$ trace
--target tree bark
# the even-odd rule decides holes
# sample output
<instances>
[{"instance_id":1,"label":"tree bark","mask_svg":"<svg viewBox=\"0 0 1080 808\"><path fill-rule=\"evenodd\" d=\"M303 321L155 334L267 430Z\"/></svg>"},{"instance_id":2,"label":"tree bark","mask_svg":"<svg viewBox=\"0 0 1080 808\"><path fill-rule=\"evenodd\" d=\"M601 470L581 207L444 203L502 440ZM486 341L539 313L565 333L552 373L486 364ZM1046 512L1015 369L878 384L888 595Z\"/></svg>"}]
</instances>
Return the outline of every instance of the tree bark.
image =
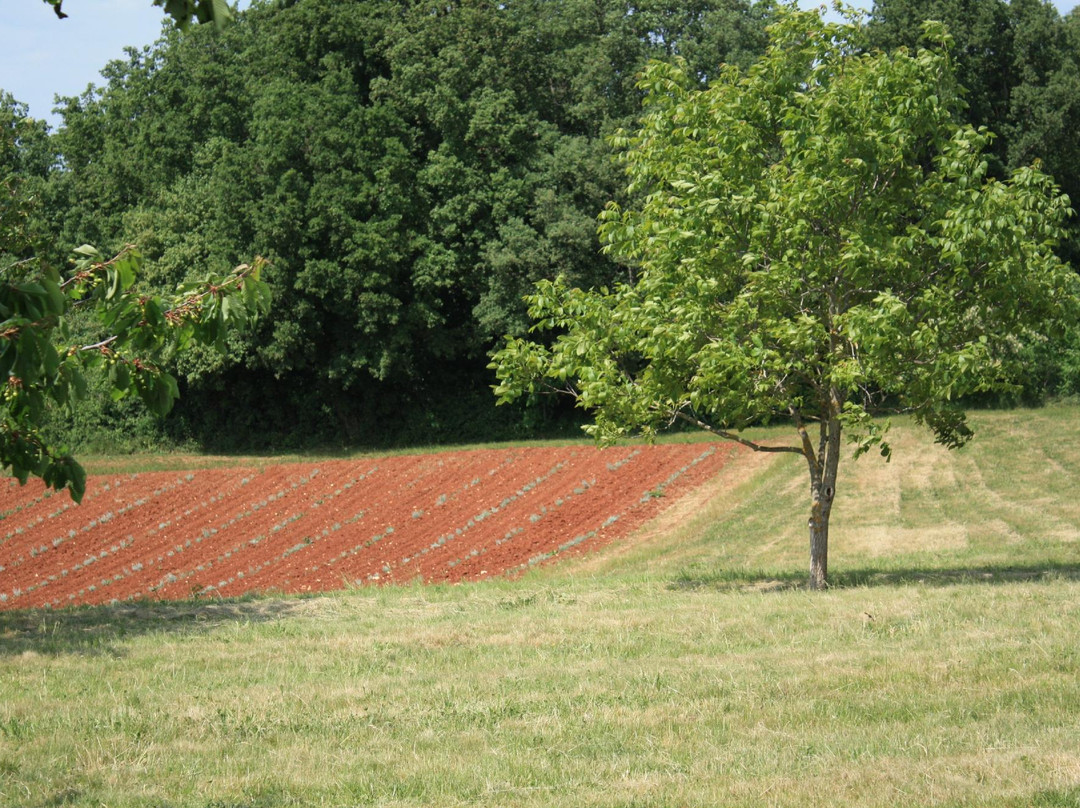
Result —
<instances>
[{"instance_id":1,"label":"tree bark","mask_svg":"<svg viewBox=\"0 0 1080 808\"><path fill-rule=\"evenodd\" d=\"M808 524L810 543L810 565L808 585L811 590L825 589L828 585L828 540L830 515L835 496L840 447L841 424L838 418L839 408L833 407L832 417L822 419L818 447L815 451L804 424L796 416L796 425L802 439L803 451L808 463L810 480L811 512ZM838 395L833 391L832 404L838 403Z\"/></svg>"},{"instance_id":2,"label":"tree bark","mask_svg":"<svg viewBox=\"0 0 1080 808\"><path fill-rule=\"evenodd\" d=\"M810 590L820 590L828 587L828 543L829 517L832 503L819 500L814 502L809 522L810 542L810 557L809 586Z\"/></svg>"}]
</instances>

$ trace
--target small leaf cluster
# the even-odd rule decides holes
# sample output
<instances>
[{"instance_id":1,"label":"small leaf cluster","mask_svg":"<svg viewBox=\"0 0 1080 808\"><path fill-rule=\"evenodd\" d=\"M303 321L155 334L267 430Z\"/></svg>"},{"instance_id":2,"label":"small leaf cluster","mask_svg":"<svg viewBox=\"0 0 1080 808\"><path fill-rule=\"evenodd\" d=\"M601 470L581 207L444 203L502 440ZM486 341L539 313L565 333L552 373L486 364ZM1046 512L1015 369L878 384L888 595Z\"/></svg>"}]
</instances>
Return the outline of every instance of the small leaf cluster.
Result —
<instances>
[{"instance_id":1,"label":"small leaf cluster","mask_svg":"<svg viewBox=\"0 0 1080 808\"><path fill-rule=\"evenodd\" d=\"M136 395L154 414L165 415L179 396L176 379L165 369L169 361L196 343L224 349L225 334L231 329L243 329L270 306L270 290L259 277L266 262L262 258L239 266L225 277L183 284L171 295L138 291L137 277L143 258L133 246L106 260L94 247L85 244L74 251L72 273L64 279L54 268L33 258L10 260L16 236L10 228L0 232L0 385L0 463L22 482L35 475L54 488L67 488L77 502L85 491L85 472L68 452L48 444L39 429L49 402L72 410L87 396L87 372L105 373L113 399Z\"/></svg>"},{"instance_id":2,"label":"small leaf cluster","mask_svg":"<svg viewBox=\"0 0 1080 808\"><path fill-rule=\"evenodd\" d=\"M151 0L154 6L162 7L165 13L172 17L177 27L185 30L192 22L203 23L213 22L218 26L224 25L232 16L227 0ZM59 19L65 19L68 15L62 9L63 0L43 0L46 4L51 6Z\"/></svg>"}]
</instances>

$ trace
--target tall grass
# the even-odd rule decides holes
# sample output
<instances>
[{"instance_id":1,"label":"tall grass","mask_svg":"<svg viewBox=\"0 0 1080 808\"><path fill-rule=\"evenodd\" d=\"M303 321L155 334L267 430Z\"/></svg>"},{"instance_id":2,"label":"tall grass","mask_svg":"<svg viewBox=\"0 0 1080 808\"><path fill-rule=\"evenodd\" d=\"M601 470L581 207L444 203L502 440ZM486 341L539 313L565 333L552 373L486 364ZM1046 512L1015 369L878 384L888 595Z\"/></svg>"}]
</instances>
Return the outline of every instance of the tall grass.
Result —
<instances>
[{"instance_id":1,"label":"tall grass","mask_svg":"<svg viewBox=\"0 0 1080 808\"><path fill-rule=\"evenodd\" d=\"M69 611L0 613L0 805L217 806L1080 806L1080 552L1076 495L1080 469L1080 411L1062 407L1034 412L980 414L979 441L959 454L942 453L902 423L893 464L862 460L846 467L833 527L833 570L840 587L814 595L796 587L805 567L805 470L786 458L747 457L725 469L707 501L684 505L634 544L518 580L451 587L357 589L319 598L103 607Z\"/></svg>"}]
</instances>

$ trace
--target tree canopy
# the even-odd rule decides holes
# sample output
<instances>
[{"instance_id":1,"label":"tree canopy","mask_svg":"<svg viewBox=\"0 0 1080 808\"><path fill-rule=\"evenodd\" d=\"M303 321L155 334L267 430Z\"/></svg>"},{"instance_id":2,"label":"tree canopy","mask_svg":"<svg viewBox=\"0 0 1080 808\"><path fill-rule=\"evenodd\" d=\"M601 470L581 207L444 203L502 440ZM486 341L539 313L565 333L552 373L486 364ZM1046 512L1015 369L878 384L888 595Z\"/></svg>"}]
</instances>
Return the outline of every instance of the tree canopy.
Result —
<instances>
[{"instance_id":1,"label":"tree canopy","mask_svg":"<svg viewBox=\"0 0 1080 808\"><path fill-rule=\"evenodd\" d=\"M134 394L159 416L168 413L179 394L176 380L166 369L167 362L193 344L207 344L224 350L226 329L246 326L269 305L269 290L260 278L264 260L238 266L227 277L204 276L201 280L185 282L169 295L135 286L142 256L130 245L107 260L94 246L82 245L75 250L72 272L65 276L40 254L49 250L34 229L31 215L34 201L28 190L40 166L34 158L42 133L21 107L3 96L0 105L0 321L0 466L24 483L32 474L54 488L67 488L77 502L85 489L85 473L69 452L51 443L42 428L49 405L75 409L87 397L87 370L105 373L108 389L114 401Z\"/></svg>"},{"instance_id":2,"label":"tree canopy","mask_svg":"<svg viewBox=\"0 0 1080 808\"><path fill-rule=\"evenodd\" d=\"M199 265L222 272L254 253L268 257L267 277L276 289L273 314L220 357L192 354L176 368L184 393L173 419L200 438L294 441L297 411L312 415L304 440L365 441L388 435L418 442L442 435L478 439L497 428L485 358L495 338L528 328L522 297L536 280L562 273L584 285L608 282L620 270L600 251L594 216L621 185L606 136L634 119L640 104L634 78L649 58L682 55L702 77L723 60L746 62L762 47L764 12L741 0L649 1L536 0L397 3L302 1L255 4L222 30L194 28L108 65L105 87L62 101L63 126L52 141L63 162L42 192L44 224L72 247L87 241L112 250L136 242L146 259L146 281L169 289ZM215 420L224 411L234 412L229 431Z\"/></svg>"},{"instance_id":3,"label":"tree canopy","mask_svg":"<svg viewBox=\"0 0 1080 808\"><path fill-rule=\"evenodd\" d=\"M165 13L171 17L179 28L185 29L194 21L198 23L212 22L219 26L231 19L232 15L226 0L152 0L154 6L162 7ZM43 0L47 5L51 6L58 19L64 19L69 16L62 8L63 0Z\"/></svg>"},{"instance_id":4,"label":"tree canopy","mask_svg":"<svg viewBox=\"0 0 1080 808\"><path fill-rule=\"evenodd\" d=\"M58 102L62 122L57 131L24 119L10 158L18 169L33 228L51 236L37 253L53 266L63 267L71 250L89 242L111 256L136 243L143 258L140 288L167 292L205 270L220 276L257 254L270 260L265 277L276 288L271 316L229 339L226 353L186 350L167 363L184 395L161 426L122 402L92 396L72 419L57 418L53 426L69 440L142 445L173 439L217 449L293 448L310 443L364 445L509 438L570 426L580 415L541 396L525 396L526 406L494 408L487 354L503 334L524 335L531 322L523 298L538 281L563 276L570 287L610 287L637 271L602 252L594 218L608 200L636 205L612 158L611 134L635 127L644 93L636 81L648 60L684 60L687 86L699 89L720 77L722 63L747 67L764 53L771 3L748 0L508 0L402 1L256 0L228 26L191 25L104 67L102 85ZM956 122L984 123L997 133L984 152L988 177L999 179L1039 158L1067 192L1077 191L1071 72L1078 62L1074 14L1062 20L1044 0L878 0L859 48L917 48L923 18L944 19L956 41L948 57L962 90L948 107ZM1027 385L1011 399L1080 390L1080 330L1070 336L1026 345ZM1055 249L1067 259L1078 242L1076 219Z\"/></svg>"},{"instance_id":5,"label":"tree canopy","mask_svg":"<svg viewBox=\"0 0 1080 808\"><path fill-rule=\"evenodd\" d=\"M597 416L590 431L602 440L683 421L764 451L799 453L807 464L810 486L810 586L826 586L828 525L837 482L842 432L854 441L856 455L875 448L888 457L887 426L871 417L884 411L911 413L947 447L961 446L971 435L957 400L974 392L1008 390L1026 370L1019 353L1024 341L1076 311L1077 277L1055 254L1070 202L1037 167L1020 167L1006 181L988 177L988 133L956 122L957 89L948 33L939 22L923 25L924 47L887 53L870 50L862 17L848 12L839 23L823 22L817 13L783 7L770 27L767 52L747 72L729 64L702 90L682 66L654 62L644 74L645 112L640 128L615 138L629 177L628 204L610 202L600 221L605 250L628 265L633 280L585 291L564 281L541 282L530 298L530 314L549 341L512 337L493 358L502 402L545 389L563 391ZM793 443L760 445L738 435L745 425L779 418L793 424Z\"/></svg>"},{"instance_id":6,"label":"tree canopy","mask_svg":"<svg viewBox=\"0 0 1080 808\"><path fill-rule=\"evenodd\" d=\"M956 75L962 89L959 117L977 128L985 125L996 136L986 151L992 176L1000 176L1038 159L1072 200L1080 199L1080 145L1074 135L1080 125L1080 14L1072 13L1063 18L1049 0L875 0L869 26L869 44L886 50L918 46L921 21L932 18L945 24L955 43L951 51ZM1069 238L1062 245L1063 255L1074 262L1080 255L1075 243L1080 220L1068 222Z\"/></svg>"}]
</instances>

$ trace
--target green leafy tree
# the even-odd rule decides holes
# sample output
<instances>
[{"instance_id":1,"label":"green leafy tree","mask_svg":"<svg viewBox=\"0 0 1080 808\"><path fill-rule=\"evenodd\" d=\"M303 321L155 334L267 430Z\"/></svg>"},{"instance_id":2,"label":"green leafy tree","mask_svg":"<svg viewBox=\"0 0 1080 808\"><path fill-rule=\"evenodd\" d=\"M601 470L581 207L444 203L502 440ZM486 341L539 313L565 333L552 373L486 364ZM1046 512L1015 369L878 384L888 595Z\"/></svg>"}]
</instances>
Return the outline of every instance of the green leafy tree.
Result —
<instances>
[{"instance_id":1,"label":"green leafy tree","mask_svg":"<svg viewBox=\"0 0 1080 808\"><path fill-rule=\"evenodd\" d=\"M5 93L0 95L0 385L0 464L22 483L34 475L53 488L66 488L77 502L85 492L85 472L69 452L48 442L42 429L50 406L75 409L87 394L87 371L103 372L114 401L135 394L153 412L164 417L179 396L177 381L165 368L176 356L196 345L209 345L223 352L227 330L242 330L270 307L269 287L259 277L266 263L262 258L236 267L229 275L180 283L170 295L136 287L136 276L143 263L141 254L129 244L107 261L95 247L85 244L74 251L72 274L64 279L51 262L57 247L36 237L32 213L41 191L56 193L44 183L57 162L43 125L27 117L25 108ZM223 23L231 17L225 0L154 0L183 30L193 21ZM45 0L62 20L62 0ZM129 52L134 64L139 55Z\"/></svg>"},{"instance_id":2,"label":"green leafy tree","mask_svg":"<svg viewBox=\"0 0 1080 808\"><path fill-rule=\"evenodd\" d=\"M23 483L32 475L57 489L66 487L77 502L85 490L85 473L69 452L47 441L41 428L50 405L74 409L87 394L86 372L104 372L113 399L136 394L155 414L166 415L179 395L176 380L165 368L172 358L197 343L223 348L227 329L244 327L269 305L269 288L259 279L264 260L239 266L228 276L184 283L168 295L136 288L136 276L143 259L132 246L108 260L88 244L75 250L73 272L65 279L48 261L41 259L30 216L31 202L24 190L26 157L19 135L35 132L32 120L13 118L11 129L0 136L0 307L0 465Z\"/></svg>"},{"instance_id":3,"label":"green leafy tree","mask_svg":"<svg viewBox=\"0 0 1080 808\"><path fill-rule=\"evenodd\" d=\"M957 399L976 392L1008 390L1025 371L1019 349L1034 331L1076 311L1077 280L1052 251L1070 207L1068 201L1037 168L1020 168L1006 182L988 178L984 154L990 135L955 123L956 89L945 28L925 23L926 48L889 54L868 50L861 17L848 13L840 23L824 23L817 13L780 8L765 56L746 72L727 65L707 90L696 89L680 67L655 63L644 73L645 114L639 131L617 138L630 179L632 206L609 205L599 227L607 249L630 265L635 281L588 292L545 281L529 299L537 330L556 332L549 344L510 338L494 358L501 402L543 389L560 389L597 414L591 430L601 440L684 421L760 451L799 454L810 472L810 587L826 586L828 536L844 433L854 442L856 456L874 448L888 458L887 425L871 417L882 410L911 413L947 447L958 447L972 437ZM743 426L779 418L794 423L794 443L761 445L738 434Z\"/></svg>"},{"instance_id":4,"label":"green leafy tree","mask_svg":"<svg viewBox=\"0 0 1080 808\"><path fill-rule=\"evenodd\" d=\"M186 284L171 296L138 292L133 285L142 259L132 247L106 261L95 248L86 245L76 251L75 272L64 280L52 268L25 261L5 264L0 289L0 373L6 381L0 393L0 464L23 484L32 474L54 488L68 488L73 499L79 502L85 489L85 472L68 451L48 444L40 427L49 404L75 409L87 393L86 371L105 372L113 400L136 394L151 411L164 417L180 394L174 377L163 369L172 356L198 342L223 347L226 328L241 327L268 304L268 288L258 278L263 261L240 266L228 277ZM98 328L99 338L89 343L73 339L89 322Z\"/></svg>"},{"instance_id":5,"label":"green leafy tree","mask_svg":"<svg viewBox=\"0 0 1080 808\"><path fill-rule=\"evenodd\" d=\"M985 126L997 135L987 150L991 175L1000 177L1037 159L1072 199L1080 198L1080 148L1075 133L1080 125L1080 46L1075 35L1076 12L1063 19L1047 0L875 0L869 29L871 45L887 50L918 45L920 21L931 18L945 24L956 43L951 51L964 105L958 111L961 119L977 127ZM1080 223L1075 219L1068 224L1068 234L1058 253L1075 264L1080 252Z\"/></svg>"},{"instance_id":6,"label":"green leafy tree","mask_svg":"<svg viewBox=\"0 0 1080 808\"><path fill-rule=\"evenodd\" d=\"M581 286L608 282L622 270L600 250L594 216L623 184L605 136L632 123L640 104L634 78L650 57L684 56L701 76L722 60L745 61L764 47L762 13L743 0L648 0L546 0L419 2L301 0L254 4L223 30L168 31L163 41L107 66L107 86L64 101L64 125L53 138L64 168L49 175L47 223L68 245L92 242L109 251L137 242L146 258L146 282L169 289L196 266L223 271L253 253L270 259L267 278L275 290L274 311L258 328L235 340L226 355L189 351L175 369L184 394L168 425L211 440L246 433L253 440L357 441L481 437L493 429L514 429L518 413L495 410L488 392L487 352L502 333L524 333L529 324L522 298L535 281L562 273ZM294 414L299 409L320 414L299 439ZM230 430L221 429L215 413L229 410Z\"/></svg>"}]
</instances>

